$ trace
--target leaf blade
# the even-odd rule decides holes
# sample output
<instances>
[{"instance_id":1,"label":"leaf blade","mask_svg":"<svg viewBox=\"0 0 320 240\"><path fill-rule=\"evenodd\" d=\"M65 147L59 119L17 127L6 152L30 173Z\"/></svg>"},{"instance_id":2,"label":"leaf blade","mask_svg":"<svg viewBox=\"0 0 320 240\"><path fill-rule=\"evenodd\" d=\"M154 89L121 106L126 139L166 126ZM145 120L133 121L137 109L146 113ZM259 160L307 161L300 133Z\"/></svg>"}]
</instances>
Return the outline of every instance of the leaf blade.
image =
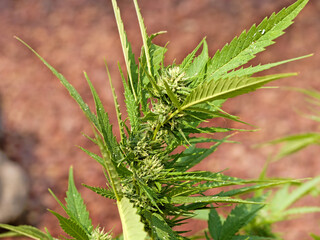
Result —
<instances>
[{"instance_id":1,"label":"leaf blade","mask_svg":"<svg viewBox=\"0 0 320 240\"><path fill-rule=\"evenodd\" d=\"M288 73L286 74L280 74L270 75L262 77L258 77L254 78L246 77L226 79L220 79L216 81L206 82L200 85L191 92L181 106L177 113L187 109L198 104L215 100L229 98L253 91L267 83L275 80L292 76L298 75L294 73Z\"/></svg>"},{"instance_id":2,"label":"leaf blade","mask_svg":"<svg viewBox=\"0 0 320 240\"><path fill-rule=\"evenodd\" d=\"M76 90L65 78L62 74L58 72L46 61L33 49L26 43L21 39L17 37L14 37L23 44L33 52L51 71L60 81L68 91L71 96L78 104L88 119L100 130L98 122L95 115L91 112L88 106L83 100L79 93Z\"/></svg>"},{"instance_id":3,"label":"leaf blade","mask_svg":"<svg viewBox=\"0 0 320 240\"><path fill-rule=\"evenodd\" d=\"M25 225L15 226L10 225L6 224L0 224L0 228L3 228L15 233L20 235L18 236L24 236L29 237L33 239L40 240L50 240L50 239L47 234L44 233L38 229L34 227ZM6 237L5 235L2 237ZM15 236L14 234L13 236Z\"/></svg>"},{"instance_id":4,"label":"leaf blade","mask_svg":"<svg viewBox=\"0 0 320 240\"><path fill-rule=\"evenodd\" d=\"M264 51L266 47L273 44L275 39L284 34L284 30L292 24L294 19L304 7L307 4L308 0L299 0L287 8L282 9L278 14L273 13L269 18L265 18L257 27L253 25L248 32L244 31L239 36L234 38L231 43L224 46L221 51L218 50L210 62L208 69L208 78L211 79L220 77L229 71L242 65L254 58L257 53Z\"/></svg>"},{"instance_id":5,"label":"leaf blade","mask_svg":"<svg viewBox=\"0 0 320 240\"><path fill-rule=\"evenodd\" d=\"M75 185L74 181L73 172L73 168L71 167L69 171L68 191L66 192L66 196L68 197L65 198L67 211L68 216L80 224L85 230L87 234L91 232L93 228L93 226L86 207L82 198Z\"/></svg>"},{"instance_id":6,"label":"leaf blade","mask_svg":"<svg viewBox=\"0 0 320 240\"><path fill-rule=\"evenodd\" d=\"M119 8L116 0L112 0L112 4L115 17L117 25L121 43L122 48L126 66L129 80L132 92L134 96L135 100L137 100L137 92L138 72L138 68L136 64L134 55L132 51L131 44L128 42L125 30L124 31L124 26L122 21Z\"/></svg>"},{"instance_id":7,"label":"leaf blade","mask_svg":"<svg viewBox=\"0 0 320 240\"><path fill-rule=\"evenodd\" d=\"M121 201L117 201L118 209L120 215L123 231L124 240L133 240L131 239L140 240L145 240L146 234L145 230L144 232L144 227L140 220L140 216L137 213L135 208L131 202L126 197L122 197Z\"/></svg>"},{"instance_id":8,"label":"leaf blade","mask_svg":"<svg viewBox=\"0 0 320 240\"><path fill-rule=\"evenodd\" d=\"M228 216L224 223L220 233L220 239L223 240L228 240L232 238L241 228L249 222L250 222L260 209L264 207L264 205L254 205L240 204L242 205L237 205L231 212ZM259 204L258 202L255 203Z\"/></svg>"},{"instance_id":9,"label":"leaf blade","mask_svg":"<svg viewBox=\"0 0 320 240\"><path fill-rule=\"evenodd\" d=\"M209 232L212 237L214 240L218 240L220 239L220 235L222 228L223 225L222 224L220 217L217 212L216 209L212 208L209 213L208 226Z\"/></svg>"},{"instance_id":10,"label":"leaf blade","mask_svg":"<svg viewBox=\"0 0 320 240\"><path fill-rule=\"evenodd\" d=\"M85 231L83 227L78 224L78 223L71 219L66 218L55 212L51 210L49 210L50 212L58 218L59 222L61 227L65 232L66 233L72 237L73 237L78 240L89 240L89 238Z\"/></svg>"}]
</instances>

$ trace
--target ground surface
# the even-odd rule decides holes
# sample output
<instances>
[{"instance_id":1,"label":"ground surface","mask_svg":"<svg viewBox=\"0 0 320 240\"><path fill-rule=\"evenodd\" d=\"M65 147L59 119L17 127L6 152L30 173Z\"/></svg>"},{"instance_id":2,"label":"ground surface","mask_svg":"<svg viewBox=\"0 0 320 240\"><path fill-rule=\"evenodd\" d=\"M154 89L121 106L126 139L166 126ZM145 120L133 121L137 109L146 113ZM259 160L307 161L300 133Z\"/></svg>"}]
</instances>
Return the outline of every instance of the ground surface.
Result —
<instances>
[{"instance_id":1,"label":"ground surface","mask_svg":"<svg viewBox=\"0 0 320 240\"><path fill-rule=\"evenodd\" d=\"M95 225L99 223L108 230L114 227L115 233L120 231L118 216L113 203L91 193L86 189L79 187L82 182L91 185L104 185L104 179L99 166L76 147L76 144L94 151L94 148L80 133L91 134L91 130L80 110L60 84L36 57L12 37L18 36L35 48L43 57L60 71L76 87L86 100L92 105L92 100L82 73L85 69L97 88L107 106L114 106L106 82L106 75L103 59L107 58L118 94L122 94L116 62L123 63L119 40L110 1L98 0L41 0L0 0L0 90L5 130L5 152L13 160L21 164L31 177L31 192L26 213L18 222L36 225L42 229L45 225L54 234L59 233L58 223L46 209L61 210L46 189L51 188L59 198L63 199L67 184L67 175L69 166L74 165L76 181L91 213ZM170 41L165 63L180 62L198 43L205 35L212 54L244 29L248 29L254 22L258 23L266 16L293 2L292 0L279 1L275 0L231 0L227 1L211 0L172 0L154 1L140 0L140 4L149 33L165 30L169 32L157 40L158 45ZM243 144L232 144L223 146L199 167L203 169L218 171L229 168L226 173L233 176L251 178L257 177L270 152L265 149L253 149L251 145L289 134L311 131L319 131L318 125L297 115L294 109L304 110L304 98L299 94L285 90L263 90L233 99L225 105L225 110L259 127L261 131L246 134L240 133L234 138ZM320 0L311 0L309 4L286 34L264 53L255 60L253 64L275 61L312 53L316 54L311 58L277 68L276 72L299 71L298 77L279 81L278 85L320 89L319 77L320 73ZM295 177L301 178L319 175L319 147L311 147L306 150L271 166L268 173L271 176ZM319 215L308 215L301 221L290 221L277 227L285 231L285 239L308 239L306 232L312 231L320 235ZM131 1L119 1L129 38L133 42L134 50L138 54L141 42ZM112 123L116 123L115 111L110 107ZM319 200L309 199L307 203L319 204ZM239 127L234 124L230 127Z\"/></svg>"}]
</instances>

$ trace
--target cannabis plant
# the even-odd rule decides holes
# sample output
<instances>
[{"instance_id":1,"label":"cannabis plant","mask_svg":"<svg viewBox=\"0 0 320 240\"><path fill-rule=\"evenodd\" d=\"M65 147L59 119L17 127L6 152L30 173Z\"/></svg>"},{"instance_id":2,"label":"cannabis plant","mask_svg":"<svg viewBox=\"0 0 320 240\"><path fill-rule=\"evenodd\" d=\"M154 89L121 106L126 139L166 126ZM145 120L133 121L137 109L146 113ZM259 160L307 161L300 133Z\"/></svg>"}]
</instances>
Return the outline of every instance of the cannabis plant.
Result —
<instances>
[{"instance_id":1,"label":"cannabis plant","mask_svg":"<svg viewBox=\"0 0 320 240\"><path fill-rule=\"evenodd\" d=\"M214 239L229 239L230 235L234 238L239 235L239 231L246 234L246 235L260 237L259 239L272 239L283 240L282 233L274 232L274 227L275 223L281 222L296 218L304 214L320 212L320 206L308 206L304 205L299 207L294 206L295 203L307 196L319 197L320 193L320 176L318 176L313 179L301 182L291 182L266 191L262 188L254 192L255 199L263 199L269 203L264 206L258 205L240 204L235 207L225 219L224 214L218 213L215 208L203 210L197 210L198 215L195 217L198 219L208 221L208 232L205 232L206 239L210 239L209 234ZM294 142L288 141L283 148L286 149L291 149L287 146L291 145L292 149L296 146L302 145L305 141L303 138L297 138ZM266 171L270 161L267 161L259 179L264 180L268 179L266 175ZM317 235L312 235L316 240ZM290 139L290 137L294 138L295 135L286 138ZM301 140L301 144L297 143Z\"/></svg>"},{"instance_id":2,"label":"cannabis plant","mask_svg":"<svg viewBox=\"0 0 320 240\"><path fill-rule=\"evenodd\" d=\"M320 195L320 176L318 176L313 179L302 183L288 183L276 190L268 191L269 199L268 204L258 213L256 218L244 228L247 233L253 234L266 237L272 237L278 239L282 239L280 233L276 234L272 231L272 225L277 222L284 221L298 216L302 214L320 212L320 207L316 206L312 206L292 207L293 204L305 196L310 195L317 197ZM281 144L282 145L276 155L268 160L261 174L260 179L266 179L266 171L270 163L289 156L306 148L311 145L319 145L320 141L320 134L314 131L287 136L268 142L267 144L277 145ZM292 90L300 92L307 96L306 101L306 105L310 113L302 115L317 122L320 121L319 115L320 95L319 91L295 88L290 90ZM262 194L260 191L255 193L256 197ZM315 240L317 236L312 235Z\"/></svg>"},{"instance_id":3,"label":"cannabis plant","mask_svg":"<svg viewBox=\"0 0 320 240\"><path fill-rule=\"evenodd\" d=\"M211 236L216 236L221 232L224 226L228 226L228 222L232 221L234 230L236 225L238 230L241 230L249 235L253 235L268 238L282 240L282 234L273 232L273 225L278 222L282 222L287 220L292 219L304 214L320 212L320 207L316 206L306 206L296 207L292 205L306 196L318 197L320 194L320 175L313 179L303 182L294 182L269 190L265 193L261 190L254 192L255 197L268 197L268 204L261 209L261 208L250 205L239 205L234 208L226 220L223 223L219 220L224 217L219 215L215 209L207 210L199 210L197 218L201 219L208 220L208 229ZM268 179L266 173L269 165L272 163L289 156L311 145L319 145L320 135L318 132L308 132L284 137L268 142L267 145L282 145L276 155L268 159L260 175L259 179ZM307 96L306 101L306 105L310 113L302 115L317 122L320 121L319 116L320 96L319 92L314 90L301 89L297 88L289 89L300 92ZM311 234L315 240L318 236ZM213 239L218 239L217 237Z\"/></svg>"},{"instance_id":4,"label":"cannabis plant","mask_svg":"<svg viewBox=\"0 0 320 240\"><path fill-rule=\"evenodd\" d=\"M84 149L80 148L101 165L106 177L106 187L85 186L102 196L116 200L121 220L124 240L161 239L188 239L184 234L175 228L194 216L194 210L215 207L222 204L252 204L252 208L257 210L263 207L263 199L240 199L237 195L289 182L291 180L245 180L225 175L221 172L193 171L191 169L216 150L219 145L225 142L230 142L229 138L236 129L225 128L217 126L204 127L200 124L210 119L223 118L239 122L238 117L228 114L220 108L226 100L258 89L275 80L296 75L296 73L285 73L256 77L254 74L307 56L262 65L242 67L284 33L284 30L292 24L293 20L309 0L299 0L290 6L262 21L258 26L254 25L248 31L244 31L210 58L205 38L180 64L163 65L166 47L154 44L153 39L163 32L148 35L138 5L137 0L133 0L141 32L143 43L140 56L137 60L127 39L116 0L111 0L118 29L125 62L126 72L119 65L119 70L123 85L128 118L123 120L107 65L106 67L114 100L121 140L116 140L108 115L92 83L86 73L84 74L92 93L95 103L95 111L91 110L71 84L28 45L18 38L23 43L34 52L61 82L80 106L93 128L94 138L87 138L99 147L102 154L98 155ZM73 173L70 169L69 185L65 205L52 193L67 215L67 217L51 211L58 219L63 230L73 239L111 239L111 235L102 228L93 227L84 203L73 182ZM23 235L38 239L55 239L47 232L45 233L28 226L16 226L0 225L12 231L6 235ZM213 135L219 132L230 133L225 138L216 139ZM235 225L232 234L224 238L217 238L213 235L214 239L230 239L238 231ZM206 194L207 190L217 188L217 193L213 195ZM207 143L209 148L200 148L198 143ZM230 186L225 192L225 186Z\"/></svg>"}]
</instances>

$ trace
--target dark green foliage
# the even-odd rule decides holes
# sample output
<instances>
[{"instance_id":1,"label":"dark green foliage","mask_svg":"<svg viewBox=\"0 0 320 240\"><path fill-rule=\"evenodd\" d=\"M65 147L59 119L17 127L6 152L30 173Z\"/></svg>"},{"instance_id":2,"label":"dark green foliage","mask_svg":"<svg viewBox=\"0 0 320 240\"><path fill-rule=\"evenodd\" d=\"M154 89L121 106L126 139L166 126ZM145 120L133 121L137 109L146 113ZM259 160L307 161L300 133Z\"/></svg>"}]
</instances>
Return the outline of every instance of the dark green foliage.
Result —
<instances>
[{"instance_id":1,"label":"dark green foliage","mask_svg":"<svg viewBox=\"0 0 320 240\"><path fill-rule=\"evenodd\" d=\"M73 171L71 167L69 173L68 189L65 200L66 204L65 206L57 199L55 195L51 192L60 205L65 211L69 218L66 218L55 212L50 210L58 219L61 227L68 235L77 239L88 240L92 232L93 228L89 214L84 203L82 198L75 185L73 175Z\"/></svg>"},{"instance_id":2,"label":"dark green foliage","mask_svg":"<svg viewBox=\"0 0 320 240\"><path fill-rule=\"evenodd\" d=\"M74 239L83 240L89 240L89 239L84 229L75 221L70 218L69 219L64 217L57 213L53 211L49 211L57 217L60 223L61 228L70 236L76 238Z\"/></svg>"},{"instance_id":3,"label":"dark green foliage","mask_svg":"<svg viewBox=\"0 0 320 240\"><path fill-rule=\"evenodd\" d=\"M89 214L79 192L76 189L74 181L72 168L71 167L69 174L69 179L68 190L66 193L66 199L65 197L67 212L68 216L73 219L78 223L85 229L86 233L91 233L93 227L91 221L90 217L89 219Z\"/></svg>"},{"instance_id":4,"label":"dark green foliage","mask_svg":"<svg viewBox=\"0 0 320 240\"><path fill-rule=\"evenodd\" d=\"M178 234L174 232L168 224L163 218L162 216L156 213L151 214L149 213L146 214L149 215L147 218L150 222L150 225L154 226L152 229L152 233L151 233L155 240L170 239L182 239L182 238L178 236Z\"/></svg>"},{"instance_id":5,"label":"dark green foliage","mask_svg":"<svg viewBox=\"0 0 320 240\"><path fill-rule=\"evenodd\" d=\"M256 214L264 205L258 204L240 204L233 209L228 216L224 222L221 221L220 217L214 208L210 210L208 224L209 231L211 236L214 240L220 240L243 239L247 239L248 236L242 236L236 235L240 229L252 220ZM255 239L253 235L250 239Z\"/></svg>"}]
</instances>

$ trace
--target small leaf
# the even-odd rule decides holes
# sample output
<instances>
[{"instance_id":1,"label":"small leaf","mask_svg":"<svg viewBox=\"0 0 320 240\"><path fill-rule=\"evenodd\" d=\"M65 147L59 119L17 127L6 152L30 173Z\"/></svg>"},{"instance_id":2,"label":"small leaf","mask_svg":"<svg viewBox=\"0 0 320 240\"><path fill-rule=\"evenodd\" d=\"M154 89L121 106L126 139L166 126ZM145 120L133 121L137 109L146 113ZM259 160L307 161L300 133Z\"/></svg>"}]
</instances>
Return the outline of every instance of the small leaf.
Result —
<instances>
[{"instance_id":1,"label":"small leaf","mask_svg":"<svg viewBox=\"0 0 320 240\"><path fill-rule=\"evenodd\" d=\"M106 144L105 145L113 158L115 159L119 159L121 154L120 153L119 147L115 137L112 131L112 126L109 119L108 115L104 108L102 103L95 89L87 75L85 74L88 83L90 87L91 92L94 99L96 108L97 116L99 124L100 127L98 128L103 136Z\"/></svg>"},{"instance_id":2,"label":"small leaf","mask_svg":"<svg viewBox=\"0 0 320 240\"><path fill-rule=\"evenodd\" d=\"M93 153L88 150L83 148L83 147L78 146L80 149L86 153L100 164L103 166L104 166L104 162L103 158L102 158L98 155Z\"/></svg>"},{"instance_id":3,"label":"small leaf","mask_svg":"<svg viewBox=\"0 0 320 240\"><path fill-rule=\"evenodd\" d=\"M76 222L74 220L66 218L55 212L51 210L48 210L57 217L59 221L61 227L69 236L73 237L78 240L89 240L89 238L87 234L86 233L85 229Z\"/></svg>"},{"instance_id":4,"label":"small leaf","mask_svg":"<svg viewBox=\"0 0 320 240\"><path fill-rule=\"evenodd\" d=\"M253 204L249 205L240 204L242 205L237 205L230 213L223 224L223 226L220 233L220 240L228 240L232 238L241 228L251 221L256 214L260 209L264 207L264 205L252 205ZM259 204L259 202L256 202L256 204Z\"/></svg>"},{"instance_id":5,"label":"small leaf","mask_svg":"<svg viewBox=\"0 0 320 240\"><path fill-rule=\"evenodd\" d=\"M212 208L209 213L208 226L208 227L210 234L214 240L218 240L220 239L220 235L222 228L222 223L219 215L216 210L217 209Z\"/></svg>"},{"instance_id":6,"label":"small leaf","mask_svg":"<svg viewBox=\"0 0 320 240\"><path fill-rule=\"evenodd\" d=\"M134 96L128 85L123 76L123 73L119 64L119 69L121 76L124 88L124 94L126 106L127 111L130 122L131 128L132 131L140 129L139 128L139 119L140 115L139 110L139 106L136 102L134 98Z\"/></svg>"},{"instance_id":7,"label":"small leaf","mask_svg":"<svg viewBox=\"0 0 320 240\"><path fill-rule=\"evenodd\" d=\"M75 185L73 175L73 171L72 166L69 171L69 175L68 190L66 193L67 198L65 198L67 210L67 214L68 214L70 218L77 222L86 230L87 234L91 232L93 228L90 217L82 198Z\"/></svg>"},{"instance_id":8,"label":"small leaf","mask_svg":"<svg viewBox=\"0 0 320 240\"><path fill-rule=\"evenodd\" d=\"M245 194L252 192L255 192L262 189L271 188L281 185L285 184L292 183L292 180L274 180L273 182L262 184L258 184L256 185L243 187L238 189L234 189L224 192L217 194L217 196L225 197L229 197L238 195Z\"/></svg>"},{"instance_id":9,"label":"small leaf","mask_svg":"<svg viewBox=\"0 0 320 240\"><path fill-rule=\"evenodd\" d=\"M305 207L301 207L291 208L285 211L284 211L283 215L286 216L294 215L299 214L313 213L320 212L320 207L311 207L307 206Z\"/></svg>"},{"instance_id":10,"label":"small leaf","mask_svg":"<svg viewBox=\"0 0 320 240\"><path fill-rule=\"evenodd\" d=\"M155 236L155 239L160 240L170 239L175 240L179 239L176 235L172 229L162 217L162 216L156 213L153 213L151 217L151 223L153 235Z\"/></svg>"},{"instance_id":11,"label":"small leaf","mask_svg":"<svg viewBox=\"0 0 320 240\"><path fill-rule=\"evenodd\" d=\"M299 92L300 92L310 97L315 99L316 100L320 100L320 93L318 91L314 90L309 90L301 88L291 88L291 89L296 91Z\"/></svg>"},{"instance_id":12,"label":"small leaf","mask_svg":"<svg viewBox=\"0 0 320 240\"><path fill-rule=\"evenodd\" d=\"M116 198L112 190L107 189L100 187L94 187L84 184L83 185L83 186L102 196L110 199L116 199Z\"/></svg>"},{"instance_id":13,"label":"small leaf","mask_svg":"<svg viewBox=\"0 0 320 240\"><path fill-rule=\"evenodd\" d=\"M149 49L151 61L152 65L151 65L154 75L158 75L157 74L160 69L164 59L164 54L166 53L167 49L164 47L162 47L152 43L151 40L151 36L148 40Z\"/></svg>"},{"instance_id":14,"label":"small leaf","mask_svg":"<svg viewBox=\"0 0 320 240\"><path fill-rule=\"evenodd\" d=\"M208 148L196 148L195 145L192 145L184 151L182 157L177 160L174 166L176 170L182 171L182 172L187 170L191 168L199 163L208 156L216 150L220 144L222 144L228 138L224 138L224 139Z\"/></svg>"},{"instance_id":15,"label":"small leaf","mask_svg":"<svg viewBox=\"0 0 320 240\"><path fill-rule=\"evenodd\" d=\"M196 77L205 67L207 63L209 58L208 53L208 47L206 42L205 39L202 41L203 45L203 49L201 54L193 60L192 64L187 68L186 72L186 76L191 77Z\"/></svg>"},{"instance_id":16,"label":"small leaf","mask_svg":"<svg viewBox=\"0 0 320 240\"><path fill-rule=\"evenodd\" d=\"M200 48L204 42L205 41L205 37L192 52L186 57L180 65L180 67L184 70L186 70L191 64L197 52Z\"/></svg>"},{"instance_id":17,"label":"small leaf","mask_svg":"<svg viewBox=\"0 0 320 240\"><path fill-rule=\"evenodd\" d=\"M283 211L289 207L298 200L300 199L317 186L320 182L320 176L319 176L315 178L302 184L298 188L294 189L291 193L288 193L288 185L284 187L284 194L278 195L282 192L278 193L277 191L277 195L273 198L272 203L273 210L276 212L280 212ZM285 196L285 198L281 198L281 196Z\"/></svg>"},{"instance_id":18,"label":"small leaf","mask_svg":"<svg viewBox=\"0 0 320 240\"><path fill-rule=\"evenodd\" d=\"M267 70L280 65L294 61L300 60L311 56L314 54L309 54L311 55L307 55L299 57L286 60L273 63L266 64L262 65L252 66L246 68L242 68L228 73L224 76L231 78L231 77L235 77L250 76L256 73Z\"/></svg>"},{"instance_id":19,"label":"small leaf","mask_svg":"<svg viewBox=\"0 0 320 240\"><path fill-rule=\"evenodd\" d=\"M0 234L0 237L20 236L25 236L33 239L42 240L50 240L50 239L47 234L44 233L38 229L34 227L25 225L16 226L12 226L7 224L0 224L0 228L3 228L11 231L12 232L8 233L10 235L5 235L6 233L1 236Z\"/></svg>"},{"instance_id":20,"label":"small leaf","mask_svg":"<svg viewBox=\"0 0 320 240\"><path fill-rule=\"evenodd\" d=\"M301 134L293 135L278 139L272 141L266 144L277 144L282 143L284 144L280 149L276 156L271 160L276 161L284 157L288 156L305 148L311 145L315 144L319 145L320 143L320 134L318 133L305 133Z\"/></svg>"},{"instance_id":21,"label":"small leaf","mask_svg":"<svg viewBox=\"0 0 320 240\"><path fill-rule=\"evenodd\" d=\"M3 233L0 233L0 238L6 238L13 237L17 237L24 236L16 232L10 231L7 232Z\"/></svg>"},{"instance_id":22,"label":"small leaf","mask_svg":"<svg viewBox=\"0 0 320 240\"><path fill-rule=\"evenodd\" d=\"M138 179L138 182L139 186L143 192L145 192L147 197L148 197L153 205L157 208L160 213L162 213L162 212L158 206L157 201L156 203L157 198L156 193L155 195L151 188L150 187L142 182L142 181Z\"/></svg>"}]
</instances>

